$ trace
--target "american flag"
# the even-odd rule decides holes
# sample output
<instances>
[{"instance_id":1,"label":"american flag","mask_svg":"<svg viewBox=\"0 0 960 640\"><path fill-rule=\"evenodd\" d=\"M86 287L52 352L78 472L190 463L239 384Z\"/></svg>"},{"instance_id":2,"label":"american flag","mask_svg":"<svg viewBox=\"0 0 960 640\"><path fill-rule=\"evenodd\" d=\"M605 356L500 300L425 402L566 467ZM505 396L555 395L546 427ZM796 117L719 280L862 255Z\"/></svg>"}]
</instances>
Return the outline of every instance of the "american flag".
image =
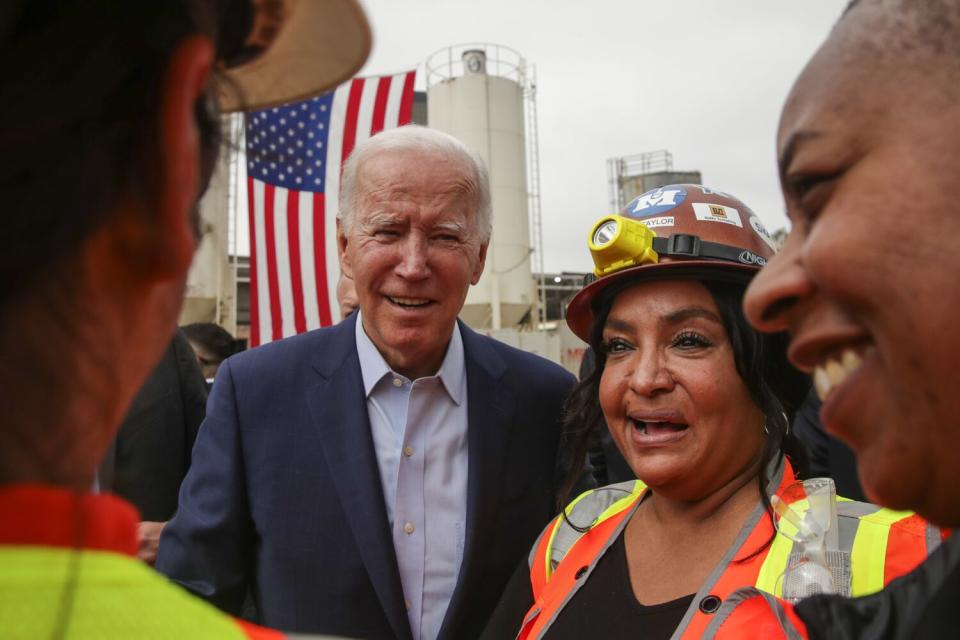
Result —
<instances>
[{"instance_id":1,"label":"american flag","mask_svg":"<svg viewBox=\"0 0 960 640\"><path fill-rule=\"evenodd\" d=\"M340 318L335 294L339 270L336 240L336 214L341 168L354 146L377 132L411 122L415 70L395 75L355 79L317 98L249 113L246 129L247 182L250 224L250 265L251 347L323 326L328 326Z\"/></svg>"}]
</instances>

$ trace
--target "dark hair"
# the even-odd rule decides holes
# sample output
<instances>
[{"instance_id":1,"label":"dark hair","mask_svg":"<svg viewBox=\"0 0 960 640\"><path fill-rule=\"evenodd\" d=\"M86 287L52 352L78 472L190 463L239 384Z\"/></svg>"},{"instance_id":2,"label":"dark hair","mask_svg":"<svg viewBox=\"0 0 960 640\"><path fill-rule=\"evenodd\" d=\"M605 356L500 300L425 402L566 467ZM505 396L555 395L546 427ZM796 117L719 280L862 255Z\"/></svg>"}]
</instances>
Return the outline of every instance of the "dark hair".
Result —
<instances>
[{"instance_id":1,"label":"dark hair","mask_svg":"<svg viewBox=\"0 0 960 640\"><path fill-rule=\"evenodd\" d=\"M37 281L64 264L92 232L110 220L124 199L142 202L147 212L156 198L159 149L158 111L165 71L172 51L184 37L195 32L216 37L214 0L171 2L131 2L127 0L15 0L0 15L0 104L0 189L5 197L0 232L5 241L0 257L0 316L9 308L11 301ZM214 167L220 140L217 111L212 98L199 100L196 108L205 185Z\"/></svg>"},{"instance_id":2,"label":"dark hair","mask_svg":"<svg viewBox=\"0 0 960 640\"><path fill-rule=\"evenodd\" d=\"M213 323L192 323L181 328L188 340L198 344L217 356L221 361L245 349L246 341L242 339L236 339L220 325Z\"/></svg>"},{"instance_id":3,"label":"dark hair","mask_svg":"<svg viewBox=\"0 0 960 640\"><path fill-rule=\"evenodd\" d=\"M810 386L809 379L790 365L786 358L787 335L783 334L763 334L751 327L743 314L741 305L746 285L704 280L703 284L715 301L732 347L736 369L755 403L765 416L768 435L760 455L761 461L758 482L763 503L772 519L772 512L766 490L770 480L767 476L767 469L786 455L798 476L803 477L807 474L807 458L804 447L788 428ZM561 513L569 500L571 491L582 472L591 439L598 430L607 428L598 400L599 385L607 357L602 345L603 329L617 294L638 282L629 280L610 287L595 303L595 322L591 330L590 344L595 353L596 363L591 373L576 386L566 402L564 413L565 432L575 433L573 464L559 493Z\"/></svg>"}]
</instances>

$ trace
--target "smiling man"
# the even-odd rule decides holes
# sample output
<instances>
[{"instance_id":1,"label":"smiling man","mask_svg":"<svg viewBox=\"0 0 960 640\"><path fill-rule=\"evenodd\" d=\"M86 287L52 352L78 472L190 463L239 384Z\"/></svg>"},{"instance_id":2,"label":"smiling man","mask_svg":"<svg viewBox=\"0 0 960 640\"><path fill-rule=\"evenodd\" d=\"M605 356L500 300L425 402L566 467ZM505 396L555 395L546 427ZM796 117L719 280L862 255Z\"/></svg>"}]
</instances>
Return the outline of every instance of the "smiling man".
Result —
<instances>
[{"instance_id":1,"label":"smiling man","mask_svg":"<svg viewBox=\"0 0 960 640\"><path fill-rule=\"evenodd\" d=\"M551 515L562 400L575 380L559 366L477 334L456 319L470 286L480 279L491 232L488 177L482 163L456 139L437 131L411 126L380 133L357 147L343 169L337 238L344 272L354 280L360 309L338 325L274 343L231 358L221 367L181 496L179 513L164 530L157 567L191 590L230 611L238 611L251 586L263 621L277 628L367 638L470 638L478 635L515 566Z\"/></svg>"},{"instance_id":2,"label":"smiling man","mask_svg":"<svg viewBox=\"0 0 960 640\"><path fill-rule=\"evenodd\" d=\"M960 394L957 389L960 336L955 327L960 308L956 285L960 256L954 244L960 231L960 205L955 195L960 156L960 3L955 0L855 0L797 81L784 109L778 135L781 182L793 228L783 249L754 280L744 303L750 320L762 330L791 332L790 357L794 364L813 375L823 404L820 414L826 429L851 445L858 455L860 477L869 499L896 509L913 509L940 526L960 527ZM823 596L802 601L796 608L811 637L956 637L956 602L960 601L960 541L953 535L915 572L873 597L855 600Z\"/></svg>"}]
</instances>

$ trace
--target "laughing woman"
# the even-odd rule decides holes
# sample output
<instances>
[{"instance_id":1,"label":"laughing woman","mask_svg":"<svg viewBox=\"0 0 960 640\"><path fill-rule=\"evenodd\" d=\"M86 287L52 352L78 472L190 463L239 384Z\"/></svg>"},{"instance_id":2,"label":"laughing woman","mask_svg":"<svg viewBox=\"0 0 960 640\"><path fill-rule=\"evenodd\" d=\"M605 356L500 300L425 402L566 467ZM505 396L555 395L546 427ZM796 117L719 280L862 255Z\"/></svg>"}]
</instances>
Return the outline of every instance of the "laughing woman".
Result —
<instances>
[{"instance_id":1,"label":"laughing woman","mask_svg":"<svg viewBox=\"0 0 960 640\"><path fill-rule=\"evenodd\" d=\"M806 383L786 362L783 337L762 335L748 326L740 309L745 286L773 253L770 237L751 209L733 197L694 185L673 185L639 196L618 216L607 216L595 225L589 241L598 277L579 292L568 307L567 322L575 334L589 342L598 355L595 372L581 383L568 403L568 423L579 428L582 454L592 433L606 426L638 480L590 491L576 499L543 532L532 549L528 565L517 572L487 629L487 638L699 638L710 634L710 624L724 599L739 587L751 586L781 596L784 572L797 563L793 541L775 530L773 503L807 505L807 500L796 501L797 477L805 462L787 421L805 393ZM939 532L911 514L889 512L865 503L836 502L837 519L827 522L826 555L837 579L832 589L856 595L875 590L919 563L940 539ZM742 629L744 637L754 637L755 629Z\"/></svg>"}]
</instances>

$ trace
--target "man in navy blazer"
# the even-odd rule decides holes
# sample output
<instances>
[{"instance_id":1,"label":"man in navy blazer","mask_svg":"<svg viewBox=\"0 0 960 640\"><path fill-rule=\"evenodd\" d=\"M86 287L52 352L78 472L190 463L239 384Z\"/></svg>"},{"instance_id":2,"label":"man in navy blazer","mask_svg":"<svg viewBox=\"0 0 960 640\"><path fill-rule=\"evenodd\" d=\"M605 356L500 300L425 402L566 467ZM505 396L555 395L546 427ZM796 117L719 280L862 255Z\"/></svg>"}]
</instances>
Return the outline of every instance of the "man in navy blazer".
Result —
<instances>
[{"instance_id":1,"label":"man in navy blazer","mask_svg":"<svg viewBox=\"0 0 960 640\"><path fill-rule=\"evenodd\" d=\"M230 612L238 613L250 588L263 623L279 629L367 638L470 638L479 635L510 575L552 513L561 406L575 379L557 365L478 334L456 319L470 285L480 280L490 235L489 190L486 173L479 159L451 136L418 127L406 127L377 135L357 147L345 167L338 217L338 239L343 269L355 282L361 308L341 324L269 344L228 359L219 371L193 455L193 465L182 487L178 513L163 531L157 568L185 587Z\"/></svg>"}]
</instances>

